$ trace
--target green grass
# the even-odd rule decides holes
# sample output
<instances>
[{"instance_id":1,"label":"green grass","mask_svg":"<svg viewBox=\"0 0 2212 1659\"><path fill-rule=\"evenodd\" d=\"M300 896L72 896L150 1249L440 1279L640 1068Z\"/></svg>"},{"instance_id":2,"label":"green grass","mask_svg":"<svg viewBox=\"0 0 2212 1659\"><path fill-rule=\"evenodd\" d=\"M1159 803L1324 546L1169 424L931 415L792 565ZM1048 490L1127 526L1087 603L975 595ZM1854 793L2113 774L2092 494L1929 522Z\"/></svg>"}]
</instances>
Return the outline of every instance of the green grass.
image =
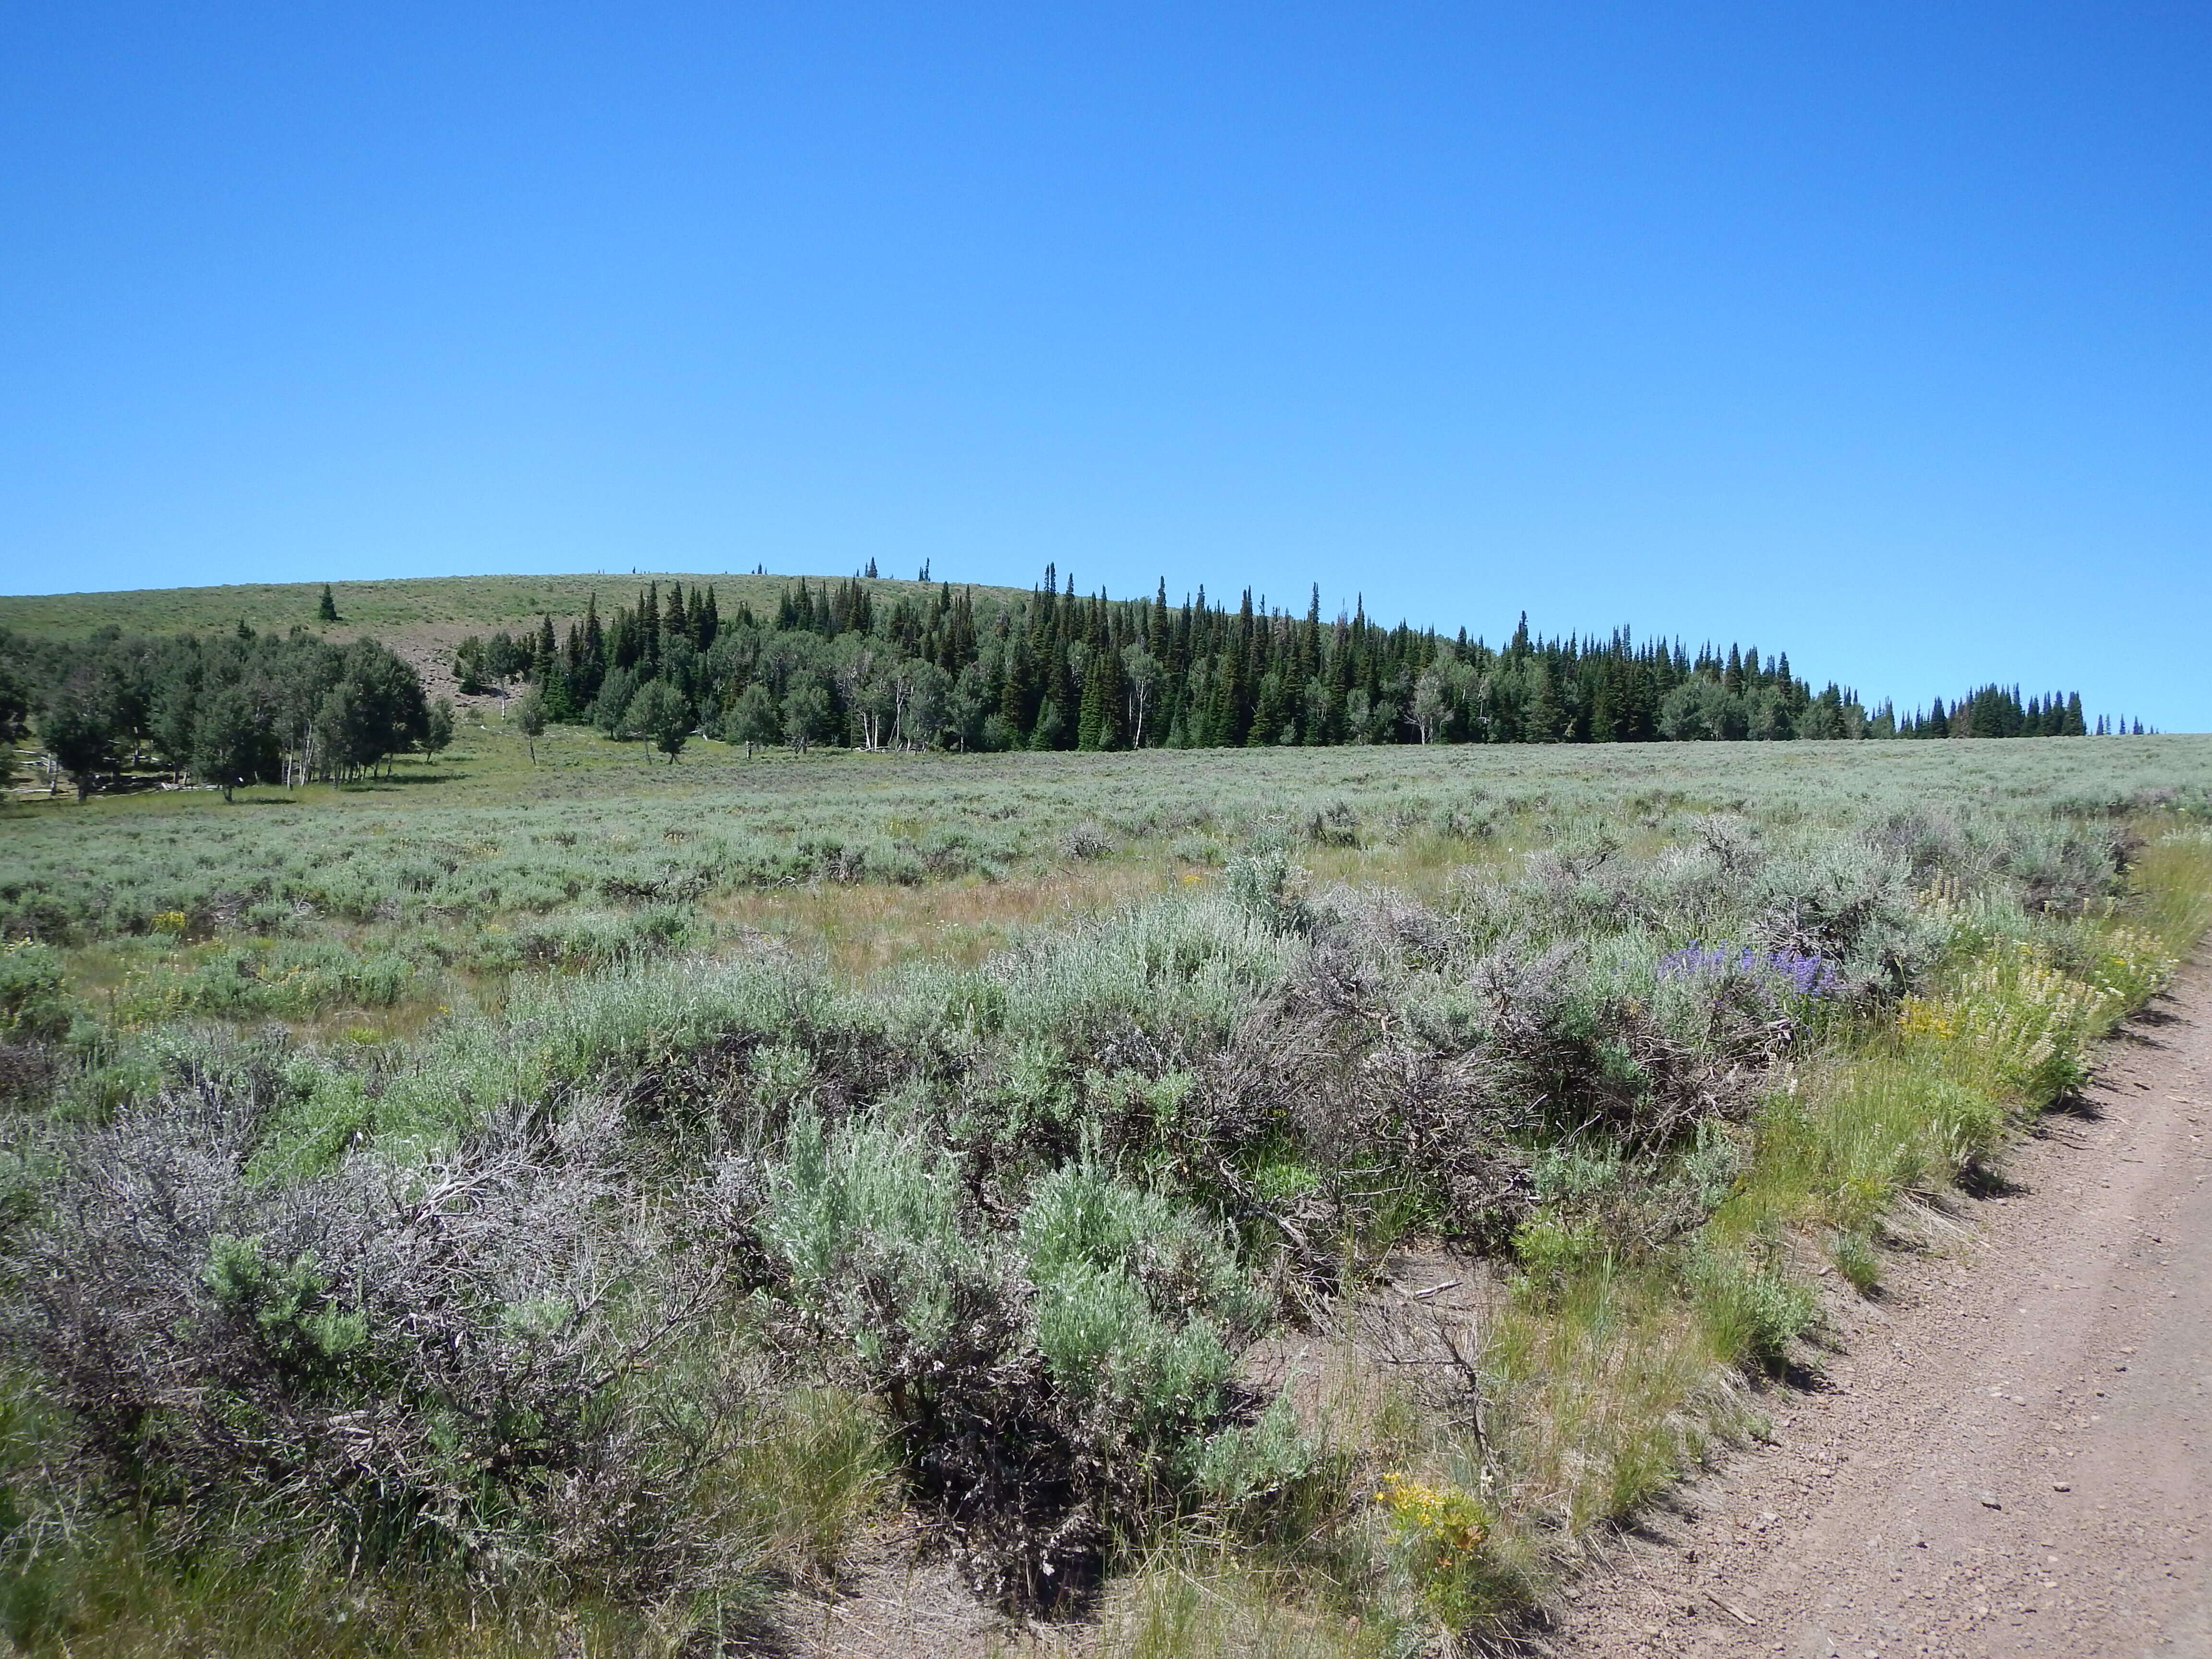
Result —
<instances>
[{"instance_id":1,"label":"green grass","mask_svg":"<svg viewBox=\"0 0 2212 1659\"><path fill-rule=\"evenodd\" d=\"M782 593L799 580L797 576L623 571L574 574L459 576L331 583L341 618L336 632L374 634L395 644L429 629L514 630L550 612L558 623L583 616L588 598L596 593L604 616L650 584L713 586L725 615L744 603L772 614ZM316 621L322 582L314 581L40 595L0 595L0 627L32 637L74 637L106 626L146 635L230 629L242 621L258 630L324 629ZM921 584L885 579L866 584L883 596L923 590ZM981 589L979 595L1012 595L1016 589ZM810 577L815 586L843 577Z\"/></svg>"}]
</instances>

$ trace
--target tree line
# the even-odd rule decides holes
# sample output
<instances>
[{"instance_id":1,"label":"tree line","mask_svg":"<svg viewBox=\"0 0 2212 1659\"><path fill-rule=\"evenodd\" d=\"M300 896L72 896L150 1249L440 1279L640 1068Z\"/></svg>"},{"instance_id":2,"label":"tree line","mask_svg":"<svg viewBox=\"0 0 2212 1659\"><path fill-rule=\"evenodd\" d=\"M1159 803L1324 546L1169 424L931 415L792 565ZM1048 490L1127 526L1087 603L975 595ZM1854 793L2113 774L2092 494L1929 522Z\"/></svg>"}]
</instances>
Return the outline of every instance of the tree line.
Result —
<instances>
[{"instance_id":1,"label":"tree line","mask_svg":"<svg viewBox=\"0 0 2212 1659\"><path fill-rule=\"evenodd\" d=\"M722 613L713 587L651 585L605 617L593 596L581 620L463 641L454 663L464 691L526 687L531 720L592 724L612 737L652 738L672 757L695 731L741 744L1006 750L1452 742L1620 742L2083 735L2087 732L2079 693L2021 694L1993 684L1902 715L1888 702L1873 708L1834 681L1816 690L1782 653L1636 639L1626 627L1605 637L1533 636L1524 617L1504 644L1372 621L1361 606L1325 622L1316 587L1303 617L1255 603L1249 588L1234 611L1204 594L1170 606L1164 580L1150 601L1079 594L1051 566L1028 597L1005 603L945 584L881 594L862 578L786 587L773 614Z\"/></svg>"},{"instance_id":2,"label":"tree line","mask_svg":"<svg viewBox=\"0 0 2212 1659\"><path fill-rule=\"evenodd\" d=\"M2008 689L1992 684L1974 690L1956 701L1948 711L1939 696L1924 714L1917 710L1898 723L1899 736L1923 738L1996 738L2088 735L2088 732L2079 693L2031 696L2023 702L2017 684Z\"/></svg>"},{"instance_id":3,"label":"tree line","mask_svg":"<svg viewBox=\"0 0 2212 1659\"><path fill-rule=\"evenodd\" d=\"M12 763L14 739L33 735L57 775L68 775L82 799L103 782L149 764L231 791L242 785L349 780L369 775L403 750L438 751L452 741L453 716L449 701L428 702L415 668L374 640L335 644L304 631L260 634L241 623L234 633L145 637L106 629L81 641L36 641L0 634L0 765Z\"/></svg>"},{"instance_id":4,"label":"tree line","mask_svg":"<svg viewBox=\"0 0 2212 1659\"><path fill-rule=\"evenodd\" d=\"M863 578L787 586L771 614L741 604L726 618L712 586L649 586L604 618L593 596L582 619L463 641L453 663L464 692L520 688L520 725L532 738L548 723L590 723L613 738L648 739L672 759L700 732L737 744L989 750L1452 742L1485 743L1984 738L2088 734L2079 692L2034 694L1991 684L1901 714L1832 681L1816 692L1781 653L1635 639L1626 628L1604 637L1533 636L1524 617L1504 645L1373 622L1362 607L1324 622L1316 588L1303 617L1269 607L1246 590L1234 611L1204 594L1170 606L1164 581L1150 601L1081 595L1050 566L1042 586L1010 602L945 584L882 592ZM374 640L338 645L302 630L260 633L245 625L210 635L125 635L112 628L69 643L0 636L0 781L25 736L83 793L147 763L219 787L356 779L410 750L437 753L453 732L451 704L429 701L414 669ZM2099 717L2094 732L2130 732L2130 721Z\"/></svg>"}]
</instances>

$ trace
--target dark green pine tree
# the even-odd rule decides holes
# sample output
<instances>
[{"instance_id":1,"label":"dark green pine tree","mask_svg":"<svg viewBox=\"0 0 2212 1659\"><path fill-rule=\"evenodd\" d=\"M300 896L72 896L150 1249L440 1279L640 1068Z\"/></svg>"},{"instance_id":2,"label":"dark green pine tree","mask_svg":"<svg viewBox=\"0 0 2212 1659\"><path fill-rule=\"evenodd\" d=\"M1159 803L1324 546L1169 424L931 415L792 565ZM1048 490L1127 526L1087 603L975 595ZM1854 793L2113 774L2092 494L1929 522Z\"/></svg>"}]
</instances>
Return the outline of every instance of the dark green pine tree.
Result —
<instances>
[{"instance_id":1,"label":"dark green pine tree","mask_svg":"<svg viewBox=\"0 0 2212 1659\"><path fill-rule=\"evenodd\" d=\"M318 605L318 621L325 623L336 623L342 620L336 607L333 592L330 585L326 583L322 587Z\"/></svg>"},{"instance_id":2,"label":"dark green pine tree","mask_svg":"<svg viewBox=\"0 0 2212 1659\"><path fill-rule=\"evenodd\" d=\"M526 676L538 690L544 718L550 720L566 720L572 712L551 617L547 612L532 639L530 661Z\"/></svg>"},{"instance_id":3,"label":"dark green pine tree","mask_svg":"<svg viewBox=\"0 0 2212 1659\"><path fill-rule=\"evenodd\" d=\"M1024 741L1030 734L1033 718L1031 702L1034 693L1033 667L1025 630L1012 635L1005 654L1005 669L998 709L1015 740Z\"/></svg>"},{"instance_id":4,"label":"dark green pine tree","mask_svg":"<svg viewBox=\"0 0 2212 1659\"><path fill-rule=\"evenodd\" d=\"M1030 733L1026 747L1033 750L1048 750L1060 747L1064 725L1056 698L1047 696L1040 705L1035 726Z\"/></svg>"},{"instance_id":5,"label":"dark green pine tree","mask_svg":"<svg viewBox=\"0 0 2212 1659\"><path fill-rule=\"evenodd\" d=\"M1109 633L1102 633L1102 644L1092 659L1091 678L1100 683L1095 746L1101 750L1118 750L1128 745L1126 716L1127 696L1126 678L1119 653Z\"/></svg>"},{"instance_id":6,"label":"dark green pine tree","mask_svg":"<svg viewBox=\"0 0 2212 1659\"><path fill-rule=\"evenodd\" d=\"M1251 591L1248 588L1243 594L1237 619L1228 637L1227 672L1223 678L1225 722L1217 732L1217 743L1226 747L1243 746L1251 731L1256 689L1255 666L1254 611Z\"/></svg>"},{"instance_id":7,"label":"dark green pine tree","mask_svg":"<svg viewBox=\"0 0 2212 1659\"><path fill-rule=\"evenodd\" d=\"M1619 739L1619 717L1614 687L1616 659L1608 656L1597 660L1589 703L1589 738L1592 742L1610 743Z\"/></svg>"},{"instance_id":8,"label":"dark green pine tree","mask_svg":"<svg viewBox=\"0 0 2212 1659\"><path fill-rule=\"evenodd\" d=\"M1252 723L1244 741L1247 747L1269 746L1278 742L1287 718L1284 672L1279 667L1270 669L1261 677Z\"/></svg>"},{"instance_id":9,"label":"dark green pine tree","mask_svg":"<svg viewBox=\"0 0 2212 1659\"><path fill-rule=\"evenodd\" d=\"M1241 747L1249 725L1244 715L1243 657L1233 641L1218 654L1212 701L1206 714L1209 746Z\"/></svg>"},{"instance_id":10,"label":"dark green pine tree","mask_svg":"<svg viewBox=\"0 0 2212 1659\"><path fill-rule=\"evenodd\" d=\"M1559 698L1552 665L1539 658L1534 665L1525 719L1528 741L1550 743L1561 739L1565 716Z\"/></svg>"},{"instance_id":11,"label":"dark green pine tree","mask_svg":"<svg viewBox=\"0 0 2212 1659\"><path fill-rule=\"evenodd\" d=\"M1104 673L1101 653L1093 652L1086 663L1077 724L1076 749L1090 752L1100 749L1101 699Z\"/></svg>"},{"instance_id":12,"label":"dark green pine tree","mask_svg":"<svg viewBox=\"0 0 2212 1659\"><path fill-rule=\"evenodd\" d=\"M1080 693L1075 684L1064 636L1055 634L1048 672L1048 683L1052 690L1048 699L1053 716L1050 726L1048 747L1063 750L1072 749L1076 742L1075 718L1079 711ZM1046 721L1041 711L1039 730L1045 728Z\"/></svg>"}]
</instances>

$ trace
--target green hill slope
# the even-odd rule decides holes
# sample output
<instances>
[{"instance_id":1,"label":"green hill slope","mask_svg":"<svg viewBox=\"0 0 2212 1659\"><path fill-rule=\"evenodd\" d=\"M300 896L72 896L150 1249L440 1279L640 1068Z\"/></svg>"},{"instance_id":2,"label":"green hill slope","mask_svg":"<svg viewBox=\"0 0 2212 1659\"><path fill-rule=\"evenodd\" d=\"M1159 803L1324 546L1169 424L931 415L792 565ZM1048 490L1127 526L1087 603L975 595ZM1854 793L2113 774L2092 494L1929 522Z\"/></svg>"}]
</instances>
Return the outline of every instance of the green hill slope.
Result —
<instances>
[{"instance_id":1,"label":"green hill slope","mask_svg":"<svg viewBox=\"0 0 2212 1659\"><path fill-rule=\"evenodd\" d=\"M625 572L611 574L456 576L331 584L343 624L349 631L405 635L425 629L514 628L550 611L556 619L581 615L594 592L604 611L634 598L647 583L713 584L726 614L741 601L770 611L797 575L714 573ZM0 626L32 637L76 636L110 625L128 632L166 633L232 627L243 621L258 630L315 625L321 582L314 581L41 595L0 595ZM883 579L867 584L884 597L921 588L921 584ZM1016 593L1013 589L977 589L979 596ZM810 575L811 582L844 580Z\"/></svg>"}]
</instances>

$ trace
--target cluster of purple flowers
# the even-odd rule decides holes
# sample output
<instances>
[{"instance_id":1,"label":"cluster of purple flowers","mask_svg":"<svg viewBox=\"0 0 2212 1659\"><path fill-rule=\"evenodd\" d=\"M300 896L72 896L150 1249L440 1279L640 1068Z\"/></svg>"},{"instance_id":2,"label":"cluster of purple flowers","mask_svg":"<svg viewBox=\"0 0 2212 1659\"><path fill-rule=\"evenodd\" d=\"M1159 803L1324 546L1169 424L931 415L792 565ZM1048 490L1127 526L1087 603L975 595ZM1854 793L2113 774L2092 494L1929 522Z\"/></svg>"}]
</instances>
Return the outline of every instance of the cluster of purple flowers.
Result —
<instances>
[{"instance_id":1,"label":"cluster of purple flowers","mask_svg":"<svg viewBox=\"0 0 2212 1659\"><path fill-rule=\"evenodd\" d=\"M1828 994L1842 989L1843 977L1834 964L1820 957L1790 951L1761 951L1728 945L1710 947L1694 944L1667 954L1659 963L1662 977L1682 978L1731 973L1773 975L1787 981L1795 994L1813 998Z\"/></svg>"}]
</instances>

